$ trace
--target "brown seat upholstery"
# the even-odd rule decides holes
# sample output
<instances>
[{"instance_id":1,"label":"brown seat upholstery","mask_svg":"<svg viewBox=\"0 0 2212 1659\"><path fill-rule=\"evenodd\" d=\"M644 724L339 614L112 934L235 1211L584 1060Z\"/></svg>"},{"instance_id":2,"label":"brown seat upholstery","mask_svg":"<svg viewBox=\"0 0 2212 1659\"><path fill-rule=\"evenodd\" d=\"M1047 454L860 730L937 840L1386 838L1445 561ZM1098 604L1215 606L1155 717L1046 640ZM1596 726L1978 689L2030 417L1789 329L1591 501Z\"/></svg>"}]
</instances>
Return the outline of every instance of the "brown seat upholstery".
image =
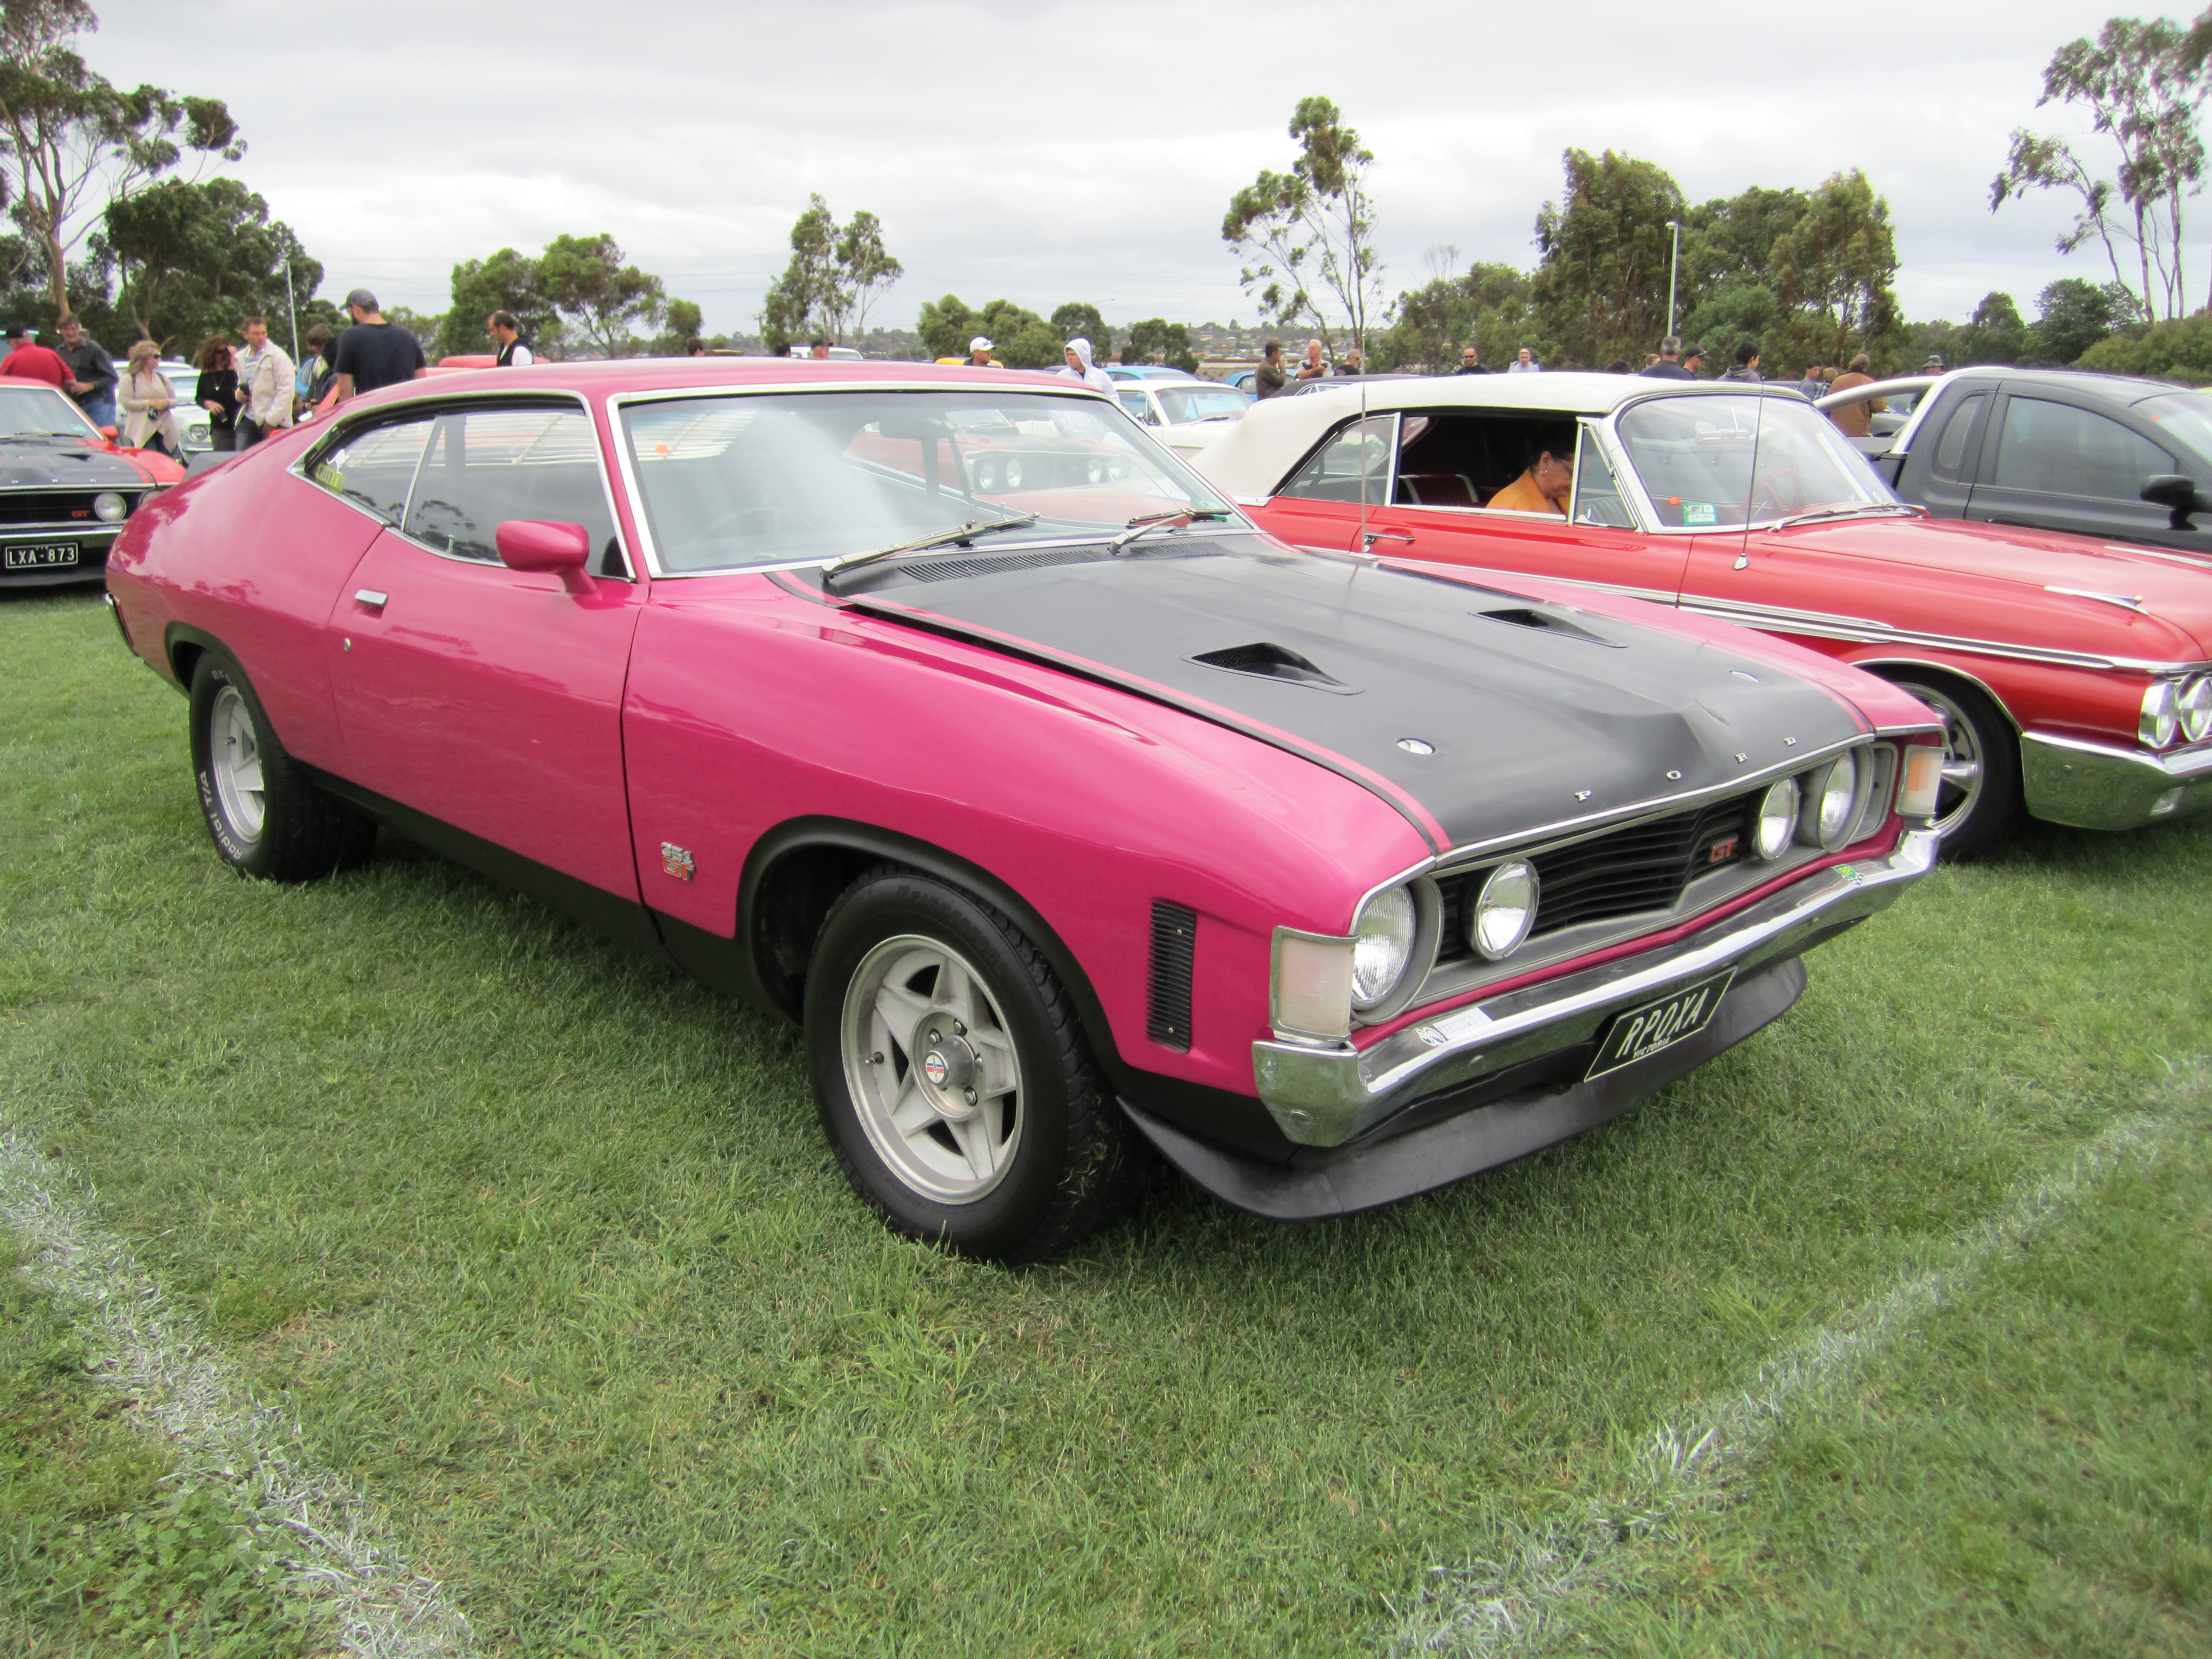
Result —
<instances>
[{"instance_id":1,"label":"brown seat upholstery","mask_svg":"<svg viewBox=\"0 0 2212 1659\"><path fill-rule=\"evenodd\" d=\"M1479 504L1469 480L1463 474L1441 473L1406 474L1400 480L1401 492L1409 503L1427 506L1473 508Z\"/></svg>"}]
</instances>

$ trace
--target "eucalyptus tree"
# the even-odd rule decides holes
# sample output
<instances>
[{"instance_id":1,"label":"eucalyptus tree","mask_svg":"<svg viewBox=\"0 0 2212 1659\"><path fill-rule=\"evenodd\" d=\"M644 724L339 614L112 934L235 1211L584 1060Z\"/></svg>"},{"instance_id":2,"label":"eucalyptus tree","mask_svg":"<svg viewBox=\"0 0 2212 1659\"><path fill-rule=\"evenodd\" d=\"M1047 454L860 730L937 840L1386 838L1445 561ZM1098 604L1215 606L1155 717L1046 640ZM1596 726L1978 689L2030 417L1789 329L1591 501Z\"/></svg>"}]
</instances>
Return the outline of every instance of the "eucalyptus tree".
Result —
<instances>
[{"instance_id":1,"label":"eucalyptus tree","mask_svg":"<svg viewBox=\"0 0 2212 1659\"><path fill-rule=\"evenodd\" d=\"M1262 320L1286 329L1310 325L1334 354L1339 319L1354 343L1365 344L1370 319L1383 312L1380 280L1382 265L1375 246L1376 209L1367 180L1375 159L1330 99L1310 95L1297 104L1287 129L1299 150L1287 173L1262 169L1254 182L1234 194L1222 225L1222 238L1248 261L1240 272L1240 285L1259 302Z\"/></svg>"}]
</instances>

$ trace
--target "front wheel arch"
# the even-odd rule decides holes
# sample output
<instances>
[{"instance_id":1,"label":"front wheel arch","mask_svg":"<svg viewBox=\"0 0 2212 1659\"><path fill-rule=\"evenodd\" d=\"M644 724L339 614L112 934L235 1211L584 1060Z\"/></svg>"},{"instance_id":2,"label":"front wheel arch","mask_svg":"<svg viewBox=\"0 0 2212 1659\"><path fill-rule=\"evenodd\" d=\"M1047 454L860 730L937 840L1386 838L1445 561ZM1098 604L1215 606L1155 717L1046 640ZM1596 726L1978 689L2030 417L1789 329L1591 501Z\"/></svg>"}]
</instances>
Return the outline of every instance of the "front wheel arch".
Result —
<instances>
[{"instance_id":1,"label":"front wheel arch","mask_svg":"<svg viewBox=\"0 0 2212 1659\"><path fill-rule=\"evenodd\" d=\"M1942 855L1951 859L1972 857L2010 837L2027 815L2023 788L2019 723L2001 697L1982 680L1963 671L1912 659L1868 660L1853 663L1910 691L1925 692L1946 721L1947 772L1954 759L1954 741L1972 743L1978 769L1977 792L1964 805L1951 808L1952 823L1937 822L1943 832ZM1951 733L1954 725L1962 728L1958 740Z\"/></svg>"},{"instance_id":2,"label":"front wheel arch","mask_svg":"<svg viewBox=\"0 0 2212 1659\"><path fill-rule=\"evenodd\" d=\"M1085 968L1048 922L1008 884L988 870L931 842L861 822L827 817L808 817L785 821L760 837L749 854L740 878L736 937L764 1000L796 1024L802 1012L805 973L820 925L838 896L856 876L879 862L895 862L935 878L991 905L1015 923L1043 956L1073 1002L1092 1054L1120 1086L1128 1073L1101 1002Z\"/></svg>"}]
</instances>

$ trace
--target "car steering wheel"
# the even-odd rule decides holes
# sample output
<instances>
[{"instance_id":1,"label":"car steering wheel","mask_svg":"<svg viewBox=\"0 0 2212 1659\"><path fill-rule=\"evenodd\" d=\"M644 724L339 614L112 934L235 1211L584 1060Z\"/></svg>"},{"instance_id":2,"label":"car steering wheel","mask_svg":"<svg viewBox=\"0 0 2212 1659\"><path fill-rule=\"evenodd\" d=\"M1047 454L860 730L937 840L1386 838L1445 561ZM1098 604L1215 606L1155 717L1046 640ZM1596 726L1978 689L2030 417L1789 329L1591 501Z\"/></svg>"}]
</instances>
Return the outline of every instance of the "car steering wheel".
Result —
<instances>
[{"instance_id":1,"label":"car steering wheel","mask_svg":"<svg viewBox=\"0 0 2212 1659\"><path fill-rule=\"evenodd\" d=\"M1747 506L1754 514L1762 505L1782 514L1795 510L1796 503L1802 501L1803 492L1800 473L1796 468L1778 468L1754 479ZM1785 480L1791 500L1788 503L1784 501L1782 492Z\"/></svg>"}]
</instances>

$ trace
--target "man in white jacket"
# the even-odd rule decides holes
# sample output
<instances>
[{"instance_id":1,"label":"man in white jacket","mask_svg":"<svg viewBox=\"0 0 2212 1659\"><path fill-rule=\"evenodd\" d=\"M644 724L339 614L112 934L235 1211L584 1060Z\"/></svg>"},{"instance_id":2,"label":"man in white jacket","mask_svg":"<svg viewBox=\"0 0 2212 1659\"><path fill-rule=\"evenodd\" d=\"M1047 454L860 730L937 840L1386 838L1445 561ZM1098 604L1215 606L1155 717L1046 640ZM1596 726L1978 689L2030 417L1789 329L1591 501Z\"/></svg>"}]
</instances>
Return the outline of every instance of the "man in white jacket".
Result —
<instances>
[{"instance_id":1,"label":"man in white jacket","mask_svg":"<svg viewBox=\"0 0 2212 1659\"><path fill-rule=\"evenodd\" d=\"M1067 341L1066 349L1066 367L1058 373L1082 381L1111 396L1114 392L1114 383L1110 376L1092 363L1092 345L1086 338L1077 337Z\"/></svg>"},{"instance_id":2,"label":"man in white jacket","mask_svg":"<svg viewBox=\"0 0 2212 1659\"><path fill-rule=\"evenodd\" d=\"M239 417L237 448L243 450L274 431L294 424L294 366L287 355L269 338L265 319L258 316L246 319L243 329L246 349L238 360L242 407Z\"/></svg>"}]
</instances>

